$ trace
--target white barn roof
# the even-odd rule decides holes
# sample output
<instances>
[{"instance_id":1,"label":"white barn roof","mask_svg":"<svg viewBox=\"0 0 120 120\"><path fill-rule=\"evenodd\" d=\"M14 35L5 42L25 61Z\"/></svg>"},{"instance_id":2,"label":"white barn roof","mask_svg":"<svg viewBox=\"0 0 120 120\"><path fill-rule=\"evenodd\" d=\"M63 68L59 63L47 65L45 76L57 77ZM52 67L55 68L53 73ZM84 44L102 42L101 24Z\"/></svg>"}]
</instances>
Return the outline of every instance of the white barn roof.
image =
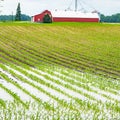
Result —
<instances>
[{"instance_id":1,"label":"white barn roof","mask_svg":"<svg viewBox=\"0 0 120 120\"><path fill-rule=\"evenodd\" d=\"M99 17L98 13L85 13L78 11L51 11L52 16L55 17L59 17L72 18L70 17L75 18L99 18Z\"/></svg>"}]
</instances>

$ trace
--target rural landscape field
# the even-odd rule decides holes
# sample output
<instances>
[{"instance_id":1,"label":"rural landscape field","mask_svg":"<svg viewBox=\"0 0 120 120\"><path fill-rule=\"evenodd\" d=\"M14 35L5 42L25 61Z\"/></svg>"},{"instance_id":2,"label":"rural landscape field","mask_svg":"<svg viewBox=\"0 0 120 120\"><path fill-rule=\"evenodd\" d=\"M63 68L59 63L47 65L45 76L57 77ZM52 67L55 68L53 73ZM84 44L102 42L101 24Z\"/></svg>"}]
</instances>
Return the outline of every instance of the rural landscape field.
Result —
<instances>
[{"instance_id":1,"label":"rural landscape field","mask_svg":"<svg viewBox=\"0 0 120 120\"><path fill-rule=\"evenodd\" d=\"M7 23L0 23L0 120L120 120L120 24L89 23L58 23L46 24L14 22Z\"/></svg>"}]
</instances>

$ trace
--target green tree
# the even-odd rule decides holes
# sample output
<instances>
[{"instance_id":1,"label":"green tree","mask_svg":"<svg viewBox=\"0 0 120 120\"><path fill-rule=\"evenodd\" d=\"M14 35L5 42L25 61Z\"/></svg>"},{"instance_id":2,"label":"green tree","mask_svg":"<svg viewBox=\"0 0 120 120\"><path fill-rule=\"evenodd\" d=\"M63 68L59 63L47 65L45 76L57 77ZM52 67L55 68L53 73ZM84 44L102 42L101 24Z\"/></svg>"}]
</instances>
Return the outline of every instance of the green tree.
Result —
<instances>
[{"instance_id":1,"label":"green tree","mask_svg":"<svg viewBox=\"0 0 120 120\"><path fill-rule=\"evenodd\" d=\"M102 13L100 17L101 18L101 22L109 22L120 23L120 13L116 13L118 14L114 14L110 16L104 16Z\"/></svg>"},{"instance_id":2,"label":"green tree","mask_svg":"<svg viewBox=\"0 0 120 120\"><path fill-rule=\"evenodd\" d=\"M21 12L20 3L18 3L18 4L15 17L15 21L21 21Z\"/></svg>"},{"instance_id":3,"label":"green tree","mask_svg":"<svg viewBox=\"0 0 120 120\"><path fill-rule=\"evenodd\" d=\"M52 21L52 19L50 15L49 14L45 14L43 18L43 23L51 23Z\"/></svg>"}]
</instances>

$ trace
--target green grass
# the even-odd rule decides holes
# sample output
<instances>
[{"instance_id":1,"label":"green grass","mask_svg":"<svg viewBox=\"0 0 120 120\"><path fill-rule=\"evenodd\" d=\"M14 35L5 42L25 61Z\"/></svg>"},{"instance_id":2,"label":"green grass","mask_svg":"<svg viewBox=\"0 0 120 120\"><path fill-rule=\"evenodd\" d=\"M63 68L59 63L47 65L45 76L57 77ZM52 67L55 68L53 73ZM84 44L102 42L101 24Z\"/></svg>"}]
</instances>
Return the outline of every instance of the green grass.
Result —
<instances>
[{"instance_id":1,"label":"green grass","mask_svg":"<svg viewBox=\"0 0 120 120\"><path fill-rule=\"evenodd\" d=\"M17 22L15 23L1 23L0 26L0 49L1 53L0 54L3 59L7 59L8 62L14 62L13 59L15 59L17 65L17 61L26 64L33 66L36 66L41 65L42 62L50 64L59 65L60 65L74 69L78 71L87 71L92 72L96 74L104 75L109 77L118 78L120 77L120 43L119 36L120 38L119 24L115 25L111 24L92 23L61 23L45 24L21 23ZM4 60L0 61L4 63Z\"/></svg>"}]
</instances>

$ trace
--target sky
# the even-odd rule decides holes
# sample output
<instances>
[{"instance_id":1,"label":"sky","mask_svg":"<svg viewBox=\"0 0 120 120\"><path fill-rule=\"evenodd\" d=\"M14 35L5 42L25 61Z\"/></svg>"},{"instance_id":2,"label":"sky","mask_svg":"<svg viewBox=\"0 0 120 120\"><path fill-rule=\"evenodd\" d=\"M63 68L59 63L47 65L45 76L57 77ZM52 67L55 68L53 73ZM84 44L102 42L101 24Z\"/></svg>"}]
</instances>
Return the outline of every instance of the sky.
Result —
<instances>
[{"instance_id":1,"label":"sky","mask_svg":"<svg viewBox=\"0 0 120 120\"><path fill-rule=\"evenodd\" d=\"M50 10L65 10L69 8L70 9L74 10L74 1L76 0L6 0L2 1L0 0L0 14L3 15L11 15L12 13L14 14L16 13L16 9L19 1L20 2L22 15L23 14L26 14L31 16L37 14L41 13L42 11L47 9ZM92 11L96 10L105 15L111 15L116 13L120 13L120 0L78 0L78 10L87 11L91 12Z\"/></svg>"}]
</instances>

